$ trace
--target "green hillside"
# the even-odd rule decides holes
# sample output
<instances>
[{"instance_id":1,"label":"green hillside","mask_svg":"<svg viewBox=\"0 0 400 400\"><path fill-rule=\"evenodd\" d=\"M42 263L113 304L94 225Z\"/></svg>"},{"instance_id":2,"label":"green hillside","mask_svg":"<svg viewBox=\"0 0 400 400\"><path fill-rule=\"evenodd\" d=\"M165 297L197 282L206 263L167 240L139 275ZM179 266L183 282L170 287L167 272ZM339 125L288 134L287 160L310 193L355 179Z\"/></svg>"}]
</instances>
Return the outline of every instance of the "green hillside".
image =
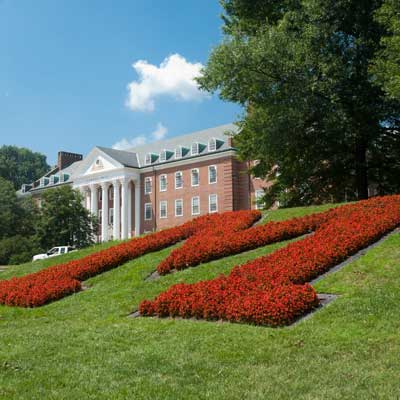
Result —
<instances>
[{"instance_id":1,"label":"green hillside","mask_svg":"<svg viewBox=\"0 0 400 400\"><path fill-rule=\"evenodd\" d=\"M273 245L192 268L152 281L143 281L169 253L171 248L144 256L85 282L87 290L40 308L25 309L0 306L0 399L257 399L394 399L400 396L398 373L400 369L400 233L396 233L356 261L319 282L315 287L320 292L338 294L339 298L309 318L289 327L276 329L246 325L200 321L127 317L143 298L152 298L176 282L194 282L228 272L235 265L268 253L286 244ZM111 245L101 245L49 260L10 268L0 274L0 279L23 275L47 266L85 255ZM288 209L267 212L263 221L284 219L326 209L330 206Z\"/></svg>"}]
</instances>

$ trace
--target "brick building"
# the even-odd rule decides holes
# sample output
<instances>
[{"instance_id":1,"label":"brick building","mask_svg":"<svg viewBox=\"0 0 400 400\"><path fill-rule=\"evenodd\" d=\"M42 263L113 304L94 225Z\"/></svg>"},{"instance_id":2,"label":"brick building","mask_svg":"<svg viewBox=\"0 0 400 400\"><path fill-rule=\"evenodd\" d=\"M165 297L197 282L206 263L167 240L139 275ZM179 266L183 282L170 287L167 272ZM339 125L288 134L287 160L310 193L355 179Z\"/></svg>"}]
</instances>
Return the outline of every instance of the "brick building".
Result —
<instances>
[{"instance_id":1,"label":"brick building","mask_svg":"<svg viewBox=\"0 0 400 400\"><path fill-rule=\"evenodd\" d=\"M96 147L84 158L79 154L60 152L57 166L47 174L34 183L22 187L20 194L25 195L30 194L40 202L41 192L62 185L71 185L81 191L84 197L85 206L93 213L99 215L100 225L99 240L122 239L148 232L177 225L203 214L233 210L256 208L260 206L258 199L263 195L263 189L268 183L248 175L249 162L240 162L236 156L236 150L232 144L232 137L237 129L235 125L229 124L140 146L124 151L100 147Z\"/></svg>"}]
</instances>

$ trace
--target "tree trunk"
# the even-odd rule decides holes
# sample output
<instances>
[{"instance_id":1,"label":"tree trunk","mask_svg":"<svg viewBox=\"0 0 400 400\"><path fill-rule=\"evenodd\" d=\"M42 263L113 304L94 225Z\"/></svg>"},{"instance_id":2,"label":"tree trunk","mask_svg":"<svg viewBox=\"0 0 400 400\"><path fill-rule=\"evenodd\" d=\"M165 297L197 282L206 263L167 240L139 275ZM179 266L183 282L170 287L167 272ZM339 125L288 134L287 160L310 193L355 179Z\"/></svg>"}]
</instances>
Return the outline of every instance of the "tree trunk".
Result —
<instances>
[{"instance_id":1,"label":"tree trunk","mask_svg":"<svg viewBox=\"0 0 400 400\"><path fill-rule=\"evenodd\" d=\"M367 159L366 155L367 151L367 144L362 140L356 140L355 157L355 170L356 174L355 178L356 180L356 184L357 196L358 200L367 199L368 197L368 178Z\"/></svg>"}]
</instances>

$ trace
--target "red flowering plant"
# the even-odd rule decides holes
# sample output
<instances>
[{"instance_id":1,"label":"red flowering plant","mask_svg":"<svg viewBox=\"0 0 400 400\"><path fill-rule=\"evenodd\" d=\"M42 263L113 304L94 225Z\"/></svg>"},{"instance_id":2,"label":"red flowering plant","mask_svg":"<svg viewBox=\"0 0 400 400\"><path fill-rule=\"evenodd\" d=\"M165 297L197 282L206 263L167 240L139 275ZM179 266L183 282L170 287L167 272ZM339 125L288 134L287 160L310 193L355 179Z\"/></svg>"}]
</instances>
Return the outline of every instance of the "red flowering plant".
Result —
<instances>
[{"instance_id":1,"label":"red flowering plant","mask_svg":"<svg viewBox=\"0 0 400 400\"><path fill-rule=\"evenodd\" d=\"M81 282L89 278L121 265L128 261L148 253L168 247L201 231L205 231L223 226L229 226L234 231L248 228L262 216L259 212L249 211L242 211L208 215L199 217L182 225L128 241L98 252L80 259L57 265L48 268L22 277L0 281L0 304L25 307L36 307L60 299L81 289Z\"/></svg>"},{"instance_id":2,"label":"red flowering plant","mask_svg":"<svg viewBox=\"0 0 400 400\"><path fill-rule=\"evenodd\" d=\"M313 231L329 217L329 213L318 213L299 218L294 218L286 221L278 222L270 222L263 225L259 225L246 229L235 230L228 224L224 224L216 228L213 226L193 235L179 248L173 250L168 257L158 265L157 270L162 276L173 270L180 270L207 262L254 249L270 244L293 238Z\"/></svg>"},{"instance_id":3,"label":"red flowering plant","mask_svg":"<svg viewBox=\"0 0 400 400\"><path fill-rule=\"evenodd\" d=\"M145 299L139 306L139 311L142 316L176 317L215 320L219 319L235 322L243 322L261 325L278 326L292 323L295 319L315 308L319 303L316 292L307 282L323 273L400 225L400 196L392 196L375 198L344 206L326 212L315 226L315 233L274 252L270 255L258 258L243 265L234 267L228 276L220 276L214 279L188 284L181 283L173 286L151 301Z\"/></svg>"}]
</instances>

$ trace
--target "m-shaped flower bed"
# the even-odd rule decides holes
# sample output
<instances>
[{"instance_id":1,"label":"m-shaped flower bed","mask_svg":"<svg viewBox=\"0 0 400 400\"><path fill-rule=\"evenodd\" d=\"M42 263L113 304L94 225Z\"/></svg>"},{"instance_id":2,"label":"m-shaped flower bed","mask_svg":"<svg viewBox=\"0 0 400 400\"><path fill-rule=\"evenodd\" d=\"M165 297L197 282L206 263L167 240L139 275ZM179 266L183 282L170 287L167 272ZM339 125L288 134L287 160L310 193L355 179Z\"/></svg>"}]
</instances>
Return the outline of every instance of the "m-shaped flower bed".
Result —
<instances>
[{"instance_id":1,"label":"m-shaped flower bed","mask_svg":"<svg viewBox=\"0 0 400 400\"><path fill-rule=\"evenodd\" d=\"M223 320L273 326L289 324L317 306L319 302L315 290L307 282L323 273L400 225L400 195L376 198L343 206L310 218L316 232L271 254L234 268L228 276L220 276L215 279L189 284L182 283L173 286L151 301L147 300L142 301L139 307L140 315L147 316L195 318L213 320ZM299 223L304 229L298 229L298 234L304 233L308 227L303 218L292 220L295 226ZM215 239L220 241L227 256L225 235ZM228 239L241 241L240 237L248 233L239 232ZM192 265L198 263L199 258L195 254ZM187 257L188 265L193 260ZM200 246L205 244L200 238ZM234 243L234 254L237 249ZM193 254L200 250L196 248Z\"/></svg>"},{"instance_id":2,"label":"m-shaped flower bed","mask_svg":"<svg viewBox=\"0 0 400 400\"><path fill-rule=\"evenodd\" d=\"M60 299L81 289L81 282L89 278L121 265L128 261L153 251L163 249L200 232L216 229L222 225L233 232L237 232L248 228L261 218L261 214L256 211L240 211L238 212L227 212L222 214L208 215L197 218L182 225L128 241L77 260L58 265L21 277L8 280L0 281L0 304L25 307L36 307Z\"/></svg>"}]
</instances>

